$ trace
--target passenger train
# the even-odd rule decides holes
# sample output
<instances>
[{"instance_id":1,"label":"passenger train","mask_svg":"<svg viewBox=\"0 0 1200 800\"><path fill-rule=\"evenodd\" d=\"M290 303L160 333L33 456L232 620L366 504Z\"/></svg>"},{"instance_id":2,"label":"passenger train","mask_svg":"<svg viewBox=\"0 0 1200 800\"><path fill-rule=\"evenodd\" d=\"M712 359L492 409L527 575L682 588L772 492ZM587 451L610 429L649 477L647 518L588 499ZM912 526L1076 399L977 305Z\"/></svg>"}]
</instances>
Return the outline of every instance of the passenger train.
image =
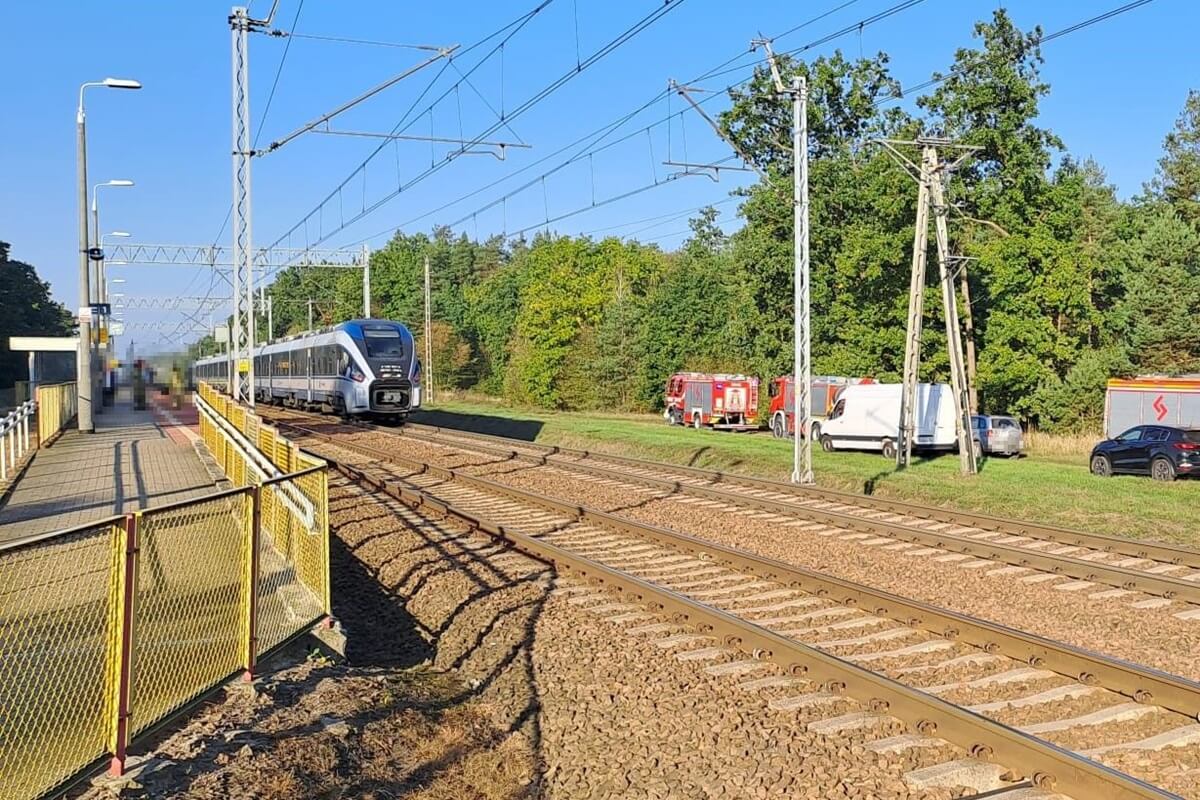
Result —
<instances>
[{"instance_id":1,"label":"passenger train","mask_svg":"<svg viewBox=\"0 0 1200 800\"><path fill-rule=\"evenodd\" d=\"M256 348L254 352L254 388L256 401L319 410L340 415L401 421L421 404L421 362L415 355L412 333L402 324L384 319L364 319L348 321L322 330L294 335ZM225 355L196 360L193 369L195 378L223 387L228 382L229 362Z\"/></svg>"}]
</instances>

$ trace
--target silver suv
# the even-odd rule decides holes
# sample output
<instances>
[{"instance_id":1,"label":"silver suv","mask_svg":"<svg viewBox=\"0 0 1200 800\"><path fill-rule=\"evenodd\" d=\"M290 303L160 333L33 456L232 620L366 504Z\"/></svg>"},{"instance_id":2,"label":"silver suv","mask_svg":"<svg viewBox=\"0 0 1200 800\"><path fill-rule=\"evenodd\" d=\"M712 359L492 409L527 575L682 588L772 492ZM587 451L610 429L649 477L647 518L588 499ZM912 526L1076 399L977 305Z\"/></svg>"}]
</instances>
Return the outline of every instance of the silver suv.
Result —
<instances>
[{"instance_id":1,"label":"silver suv","mask_svg":"<svg viewBox=\"0 0 1200 800\"><path fill-rule=\"evenodd\" d=\"M1023 448L1023 439L1021 427L1015 418L1008 416L984 415L972 415L972 424L975 435L981 445L982 453L992 455L1020 456Z\"/></svg>"}]
</instances>

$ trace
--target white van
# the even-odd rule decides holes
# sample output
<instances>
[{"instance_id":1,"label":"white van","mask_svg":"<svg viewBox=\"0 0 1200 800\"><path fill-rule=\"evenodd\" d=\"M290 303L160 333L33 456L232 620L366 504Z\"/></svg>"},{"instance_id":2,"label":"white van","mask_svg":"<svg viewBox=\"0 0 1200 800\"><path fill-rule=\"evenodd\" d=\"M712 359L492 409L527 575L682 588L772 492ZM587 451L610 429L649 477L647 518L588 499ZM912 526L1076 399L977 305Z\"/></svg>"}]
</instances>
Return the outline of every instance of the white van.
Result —
<instances>
[{"instance_id":1,"label":"white van","mask_svg":"<svg viewBox=\"0 0 1200 800\"><path fill-rule=\"evenodd\" d=\"M862 384L846 386L839 395L827 420L813 423L812 435L826 451L845 449L881 451L888 458L895 457L900 420L902 384ZM954 405L951 387L946 384L917 384L916 429L912 449L926 451L955 450L957 446Z\"/></svg>"}]
</instances>

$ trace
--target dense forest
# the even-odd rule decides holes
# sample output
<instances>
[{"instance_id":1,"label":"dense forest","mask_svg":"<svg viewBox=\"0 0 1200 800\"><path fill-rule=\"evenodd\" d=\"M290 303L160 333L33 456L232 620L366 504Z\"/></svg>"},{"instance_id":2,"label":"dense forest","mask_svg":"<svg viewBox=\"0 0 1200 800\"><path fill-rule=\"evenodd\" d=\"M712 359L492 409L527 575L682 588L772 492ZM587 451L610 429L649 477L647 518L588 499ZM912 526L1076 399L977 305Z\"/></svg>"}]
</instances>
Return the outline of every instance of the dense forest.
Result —
<instances>
[{"instance_id":1,"label":"dense forest","mask_svg":"<svg viewBox=\"0 0 1200 800\"><path fill-rule=\"evenodd\" d=\"M1091 428L1102 411L1104 382L1112 375L1200 372L1200 91L1189 94L1174 130L1167 132L1157 171L1133 200L1120 201L1099 164L1069 155L1066 144L1038 122L1039 102L1051 89L1040 77L1040 30L1023 33L1000 11L976 27L976 46L958 51L955 63L908 112L887 101L902 92L884 53L854 61L841 53L784 66L808 76L814 373L898 379L902 358L917 185L872 139L935 134L980 147L948 183L952 251L969 257L959 298L969 296L980 410L1013 413L1048 430ZM765 70L731 95L732 105L719 119L727 135L771 177L736 196L745 226L726 236L708 208L691 220L692 235L676 252L633 241L552 235L478 242L437 228L430 234L399 234L372 256L373 314L407 322L417 331L422 319L422 261L431 258L434 350L438 384L479 390L547 408L649 410L659 404L665 377L678 369L739 371L766 378L792 369L792 225L790 111ZM328 323L361 314L359 276L351 271L304 268L285 271L273 286L276 335L305 328L310 298L316 323ZM925 380L946 379L939 292L926 292Z\"/></svg>"},{"instance_id":2,"label":"dense forest","mask_svg":"<svg viewBox=\"0 0 1200 800\"><path fill-rule=\"evenodd\" d=\"M10 336L62 336L71 334L73 325L69 311L51 298L49 284L41 280L33 266L22 261L10 260L10 244L0 240L0 332L0 388L9 388L17 381L28 379L28 362L26 353L12 353L9 348Z\"/></svg>"}]
</instances>

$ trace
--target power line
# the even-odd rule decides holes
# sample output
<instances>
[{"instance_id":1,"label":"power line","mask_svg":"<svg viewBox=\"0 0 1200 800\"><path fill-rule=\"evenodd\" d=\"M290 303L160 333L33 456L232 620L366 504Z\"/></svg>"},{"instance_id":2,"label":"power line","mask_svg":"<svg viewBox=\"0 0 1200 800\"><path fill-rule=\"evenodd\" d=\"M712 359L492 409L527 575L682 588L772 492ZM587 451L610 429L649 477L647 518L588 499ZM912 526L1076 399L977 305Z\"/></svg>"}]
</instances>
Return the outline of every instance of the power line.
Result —
<instances>
[{"instance_id":1,"label":"power line","mask_svg":"<svg viewBox=\"0 0 1200 800\"><path fill-rule=\"evenodd\" d=\"M351 44L384 47L430 51L436 51L440 49L436 46L430 45L402 43L323 35L294 33L294 25L292 32L277 31L271 31L270 35L290 38Z\"/></svg>"},{"instance_id":2,"label":"power line","mask_svg":"<svg viewBox=\"0 0 1200 800\"><path fill-rule=\"evenodd\" d=\"M292 38L289 36L284 46L264 109L251 147L256 150L259 139L268 116L275 93L279 83L283 68L290 50ZM299 0L290 30L294 32L304 4L304 0Z\"/></svg>"},{"instance_id":3,"label":"power line","mask_svg":"<svg viewBox=\"0 0 1200 800\"><path fill-rule=\"evenodd\" d=\"M1147 4L1153 0L1136 0L1122 6L1087 19L1042 37L1038 40L1039 44L1049 42L1099 23ZM517 230L512 235L519 235L557 221L584 213L588 210L645 192L668 181L657 181L589 206L579 208L544 222ZM449 228L458 225L537 183L567 164L580 159L589 153L580 153L541 176L536 177L514 191L451 223ZM863 20L864 25L876 22L918 4L924 0L907 0ZM796 53L809 49L819 43L826 43L836 37L846 35L859 29L859 24L849 26L789 52ZM947 74L914 86L908 93L944 82L954 74L952 70ZM699 102L706 102L748 81L743 81L711 94ZM878 99L873 105L878 107L889 101L901 98L902 93ZM635 131L607 145L604 149L641 133L648 128ZM650 126L663 124L669 117Z\"/></svg>"},{"instance_id":4,"label":"power line","mask_svg":"<svg viewBox=\"0 0 1200 800\"><path fill-rule=\"evenodd\" d=\"M328 233L323 232L313 244L318 244L365 217L398 195L441 169L458 155L464 152L472 145L482 140L510 121L536 105L559 88L615 50L668 13L682 5L685 0L666 0L663 4L610 41L578 65L568 71L523 102L515 109L480 133L472 143L450 153L444 158L369 206L365 206L348 220L342 219L338 227ZM276 244L287 238L310 219L326 202L334 196L335 192L288 232L276 240Z\"/></svg>"},{"instance_id":5,"label":"power line","mask_svg":"<svg viewBox=\"0 0 1200 800\"><path fill-rule=\"evenodd\" d=\"M620 228L633 226L656 221L671 222L711 206L713 207L731 202L738 198L728 197L724 199L702 205L654 216L594 229L587 231L581 234L587 236Z\"/></svg>"},{"instance_id":6,"label":"power line","mask_svg":"<svg viewBox=\"0 0 1200 800\"><path fill-rule=\"evenodd\" d=\"M540 183L547 177L582 159L611 148L662 124L669 124L673 114L629 133L602 146L599 144L626 123L661 100L670 97L671 89L664 89L636 109L564 146L542 158L423 214L352 242L349 246L360 244L419 221L477 195L553 158L587 140L595 139L581 151L505 195L475 210L450 224L451 228L505 202L512 197ZM924 0L906 0L900 3L821 38L817 42L825 43L919 4ZM688 82L692 84L720 75L757 66L761 60L756 58L753 63L741 65L729 70L723 68L746 56L740 53ZM845 3L814 17L772 38L777 39L804 28L851 4ZM713 92L698 103L703 104L747 82L739 81ZM800 52L816 46L815 42L811 42L791 52Z\"/></svg>"},{"instance_id":7,"label":"power line","mask_svg":"<svg viewBox=\"0 0 1200 800\"><path fill-rule=\"evenodd\" d=\"M422 117L452 92L464 80L492 57L507 42L517 35L529 22L546 8L554 0L544 0L534 8L466 48L458 55L461 57L487 42L507 32L499 43L495 46L468 70L463 79L453 85L444 92L424 110L412 118L414 122ZM298 229L323 209L324 205L338 195L389 143L386 139L376 148L307 214L296 224L274 242L272 246L290 237ZM413 123L404 124L411 113L411 107L389 133L396 134L405 132ZM444 71L449 60L443 66L438 76ZM322 236L321 241L328 237Z\"/></svg>"},{"instance_id":8,"label":"power line","mask_svg":"<svg viewBox=\"0 0 1200 800\"><path fill-rule=\"evenodd\" d=\"M1148 4L1154 0L1136 0L1102 13L1041 37L1037 40L1036 44L1041 45L1092 26L1101 22ZM887 102L902 99L907 95L943 83L956 75L953 67L949 72L914 85L907 90L880 99L873 104L876 108Z\"/></svg>"}]
</instances>

